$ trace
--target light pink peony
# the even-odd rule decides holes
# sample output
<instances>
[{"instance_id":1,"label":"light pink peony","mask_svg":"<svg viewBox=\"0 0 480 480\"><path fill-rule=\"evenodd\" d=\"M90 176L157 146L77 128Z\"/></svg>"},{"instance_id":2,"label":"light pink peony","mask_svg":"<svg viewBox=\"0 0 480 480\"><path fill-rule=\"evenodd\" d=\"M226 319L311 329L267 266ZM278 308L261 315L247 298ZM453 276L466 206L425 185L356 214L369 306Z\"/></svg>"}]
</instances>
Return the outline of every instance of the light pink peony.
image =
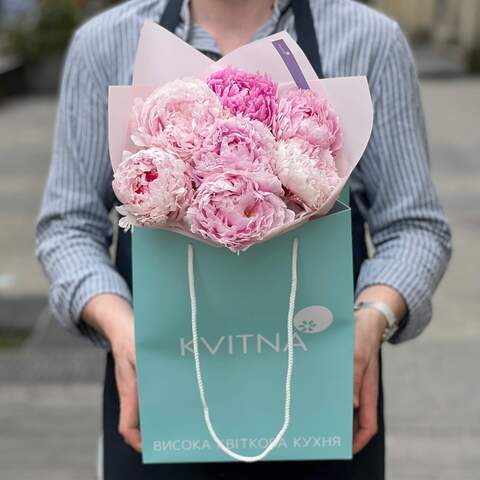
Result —
<instances>
[{"instance_id":1,"label":"light pink peony","mask_svg":"<svg viewBox=\"0 0 480 480\"><path fill-rule=\"evenodd\" d=\"M282 93L279 98L277 111L273 121L273 132L277 140L289 140L295 138L300 138L305 140L313 146L329 150L333 155L341 148L342 140L342 134L338 118L325 99L320 99L314 91L301 89L294 87Z\"/></svg>"},{"instance_id":2,"label":"light pink peony","mask_svg":"<svg viewBox=\"0 0 480 480\"><path fill-rule=\"evenodd\" d=\"M209 136L205 138L199 150L194 155L194 167L193 174L198 184L210 175L223 172L225 170L243 170L253 172L264 172L273 173L272 165L276 151L275 146L275 140L269 129L260 122L239 116L216 120Z\"/></svg>"},{"instance_id":3,"label":"light pink peony","mask_svg":"<svg viewBox=\"0 0 480 480\"><path fill-rule=\"evenodd\" d=\"M289 192L294 200L308 210L315 211L322 207L340 181L334 159L329 150L313 147L302 139L282 140L277 143L277 154L275 168L275 172L284 186Z\"/></svg>"},{"instance_id":4,"label":"light pink peony","mask_svg":"<svg viewBox=\"0 0 480 480\"><path fill-rule=\"evenodd\" d=\"M193 194L192 183L185 163L177 157L156 147L134 153L125 152L125 157L114 173L114 178L112 185L117 198L124 204L116 208L124 217L120 219L119 225L126 230L135 225L139 225L152 228L164 226L168 223L174 223L182 218L185 213Z\"/></svg>"},{"instance_id":5,"label":"light pink peony","mask_svg":"<svg viewBox=\"0 0 480 480\"><path fill-rule=\"evenodd\" d=\"M253 244L261 240L273 229L293 221L295 216L294 212L288 209L282 198L283 190L279 181L274 175L245 172L239 172L231 171L209 177L197 190L192 205L188 210L185 218L193 233L220 244L235 252L245 250Z\"/></svg>"},{"instance_id":6,"label":"light pink peony","mask_svg":"<svg viewBox=\"0 0 480 480\"><path fill-rule=\"evenodd\" d=\"M271 128L273 117L276 111L278 86L267 74L252 73L231 67L226 68L215 72L208 77L207 82L210 87L220 99L222 104L234 115L241 113L251 119L257 120Z\"/></svg>"},{"instance_id":7,"label":"light pink peony","mask_svg":"<svg viewBox=\"0 0 480 480\"><path fill-rule=\"evenodd\" d=\"M156 90L144 101L139 98L135 100L132 119L130 124L132 141L138 146L143 147L158 146L176 155L184 161L190 162L192 154L203 136L207 135L208 127L219 117L223 115L223 109L218 98L208 87L204 82L196 79L170 81Z\"/></svg>"}]
</instances>

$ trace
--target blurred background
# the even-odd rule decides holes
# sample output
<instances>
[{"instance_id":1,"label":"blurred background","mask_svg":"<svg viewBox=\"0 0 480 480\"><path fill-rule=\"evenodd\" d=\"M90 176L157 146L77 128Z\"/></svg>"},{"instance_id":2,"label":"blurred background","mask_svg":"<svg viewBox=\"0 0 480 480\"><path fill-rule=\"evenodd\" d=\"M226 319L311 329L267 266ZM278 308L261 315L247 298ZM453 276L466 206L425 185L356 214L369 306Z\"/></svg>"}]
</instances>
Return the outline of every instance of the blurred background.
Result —
<instances>
[{"instance_id":1,"label":"blurred background","mask_svg":"<svg viewBox=\"0 0 480 480\"><path fill-rule=\"evenodd\" d=\"M49 164L58 83L65 49L73 30L88 17L116 2L104 0L0 0L0 272L0 480L86 480L95 478L97 442L100 431L100 409L103 354L83 341L69 336L53 324L47 305L47 284L33 255L34 225ZM454 255L448 272L436 296L434 318L430 327L419 339L396 347L385 345L385 389L387 413L388 480L480 480L480 318L480 257L479 253L480 149L480 0L376 0L368 3L395 18L409 37L416 57L429 133L433 176L453 229Z\"/></svg>"}]
</instances>

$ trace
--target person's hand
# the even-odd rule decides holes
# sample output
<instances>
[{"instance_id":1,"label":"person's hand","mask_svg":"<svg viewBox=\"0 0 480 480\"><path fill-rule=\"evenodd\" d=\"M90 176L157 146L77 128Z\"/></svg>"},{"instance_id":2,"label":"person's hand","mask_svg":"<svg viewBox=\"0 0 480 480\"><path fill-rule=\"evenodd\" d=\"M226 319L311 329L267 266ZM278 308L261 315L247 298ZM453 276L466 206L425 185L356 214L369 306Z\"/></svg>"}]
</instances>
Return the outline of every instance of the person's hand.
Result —
<instances>
[{"instance_id":1,"label":"person's hand","mask_svg":"<svg viewBox=\"0 0 480 480\"><path fill-rule=\"evenodd\" d=\"M356 312L355 343L354 395L354 414L353 453L355 454L362 450L377 432L377 408L379 389L379 352L383 333L387 325L386 320L380 312L372 309L367 309Z\"/></svg>"},{"instance_id":2,"label":"person's hand","mask_svg":"<svg viewBox=\"0 0 480 480\"><path fill-rule=\"evenodd\" d=\"M139 426L138 401L136 368L133 313L130 305L119 296L112 294L102 294L94 297L85 307L82 314L83 319L106 337L110 342L115 363L115 374L120 403L119 431L126 443L139 452L141 451L141 440Z\"/></svg>"},{"instance_id":3,"label":"person's hand","mask_svg":"<svg viewBox=\"0 0 480 480\"><path fill-rule=\"evenodd\" d=\"M115 374L120 403L119 432L127 443L137 451L141 452L141 440L139 426L138 401L137 382L135 352L134 329L133 314L126 321L110 339L115 363Z\"/></svg>"}]
</instances>

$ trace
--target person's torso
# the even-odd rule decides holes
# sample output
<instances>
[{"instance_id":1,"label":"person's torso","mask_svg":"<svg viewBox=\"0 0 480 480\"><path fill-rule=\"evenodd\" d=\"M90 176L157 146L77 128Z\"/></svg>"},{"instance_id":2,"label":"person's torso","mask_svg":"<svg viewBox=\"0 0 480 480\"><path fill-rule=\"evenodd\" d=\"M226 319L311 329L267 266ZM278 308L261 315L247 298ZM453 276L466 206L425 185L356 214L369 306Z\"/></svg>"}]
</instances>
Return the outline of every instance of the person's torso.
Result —
<instances>
[{"instance_id":1,"label":"person's torso","mask_svg":"<svg viewBox=\"0 0 480 480\"><path fill-rule=\"evenodd\" d=\"M310 4L320 51L324 77L335 77L357 75L367 76L371 89L376 83L387 55L395 27L395 22L374 10L352 0L313 0ZM131 83L134 60L140 31L146 19L158 23L166 6L167 0L131 0L117 7L112 8L88 21L77 32L86 50L85 55L89 70L95 75L95 81L105 89L105 104L109 85L127 85ZM196 48L202 49L215 43L206 32L197 26L192 27L186 22L180 22L175 33ZM272 25L265 24L256 35L267 35L284 29L296 40L293 14L287 0L280 0L283 10L279 20ZM350 184L354 195L362 196L363 187L362 181L358 167L351 177ZM188 3L185 1L184 10L188 11Z\"/></svg>"},{"instance_id":2,"label":"person's torso","mask_svg":"<svg viewBox=\"0 0 480 480\"><path fill-rule=\"evenodd\" d=\"M325 77L333 77L357 75L366 75L371 85L376 82L389 48L395 23L376 11L351 0L316 0L310 2L322 60L322 64ZM158 22L165 7L166 0L132 0L117 7L112 8L88 21L79 29L78 34L83 37L90 68L95 72L98 81L105 85L126 85L130 83L134 59L140 31L146 20ZM293 15L288 10L278 23L276 30L285 29L292 37L296 38ZM190 39L188 33L181 23L175 32L187 41L193 41L193 46L197 48L195 37L199 41L199 34Z\"/></svg>"}]
</instances>

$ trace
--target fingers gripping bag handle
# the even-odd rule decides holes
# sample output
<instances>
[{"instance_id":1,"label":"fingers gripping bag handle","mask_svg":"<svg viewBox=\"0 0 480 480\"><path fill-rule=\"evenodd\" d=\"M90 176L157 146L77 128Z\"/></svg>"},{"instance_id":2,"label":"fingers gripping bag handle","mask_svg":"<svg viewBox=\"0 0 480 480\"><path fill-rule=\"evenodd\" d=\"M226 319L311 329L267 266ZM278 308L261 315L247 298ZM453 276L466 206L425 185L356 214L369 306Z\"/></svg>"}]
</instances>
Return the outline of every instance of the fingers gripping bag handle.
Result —
<instances>
[{"instance_id":1,"label":"fingers gripping bag handle","mask_svg":"<svg viewBox=\"0 0 480 480\"><path fill-rule=\"evenodd\" d=\"M226 447L224 443L219 438L211 421L209 409L202 376L198 343L197 318L197 303L195 287L194 264L194 249L191 243L188 246L188 274L191 309L192 339L196 378L204 415L204 419L208 430L211 436L219 448L226 454L235 460L250 463L256 462L263 459L278 445L288 428L290 421L291 389L291 383L294 359L293 348L293 319L295 307L297 284L298 239L294 238L292 245L291 266L291 286L287 322L287 350L288 354L287 359L287 369L285 387L285 397L284 418L282 426L270 444L260 454L253 456L245 456L237 453Z\"/></svg>"}]
</instances>

